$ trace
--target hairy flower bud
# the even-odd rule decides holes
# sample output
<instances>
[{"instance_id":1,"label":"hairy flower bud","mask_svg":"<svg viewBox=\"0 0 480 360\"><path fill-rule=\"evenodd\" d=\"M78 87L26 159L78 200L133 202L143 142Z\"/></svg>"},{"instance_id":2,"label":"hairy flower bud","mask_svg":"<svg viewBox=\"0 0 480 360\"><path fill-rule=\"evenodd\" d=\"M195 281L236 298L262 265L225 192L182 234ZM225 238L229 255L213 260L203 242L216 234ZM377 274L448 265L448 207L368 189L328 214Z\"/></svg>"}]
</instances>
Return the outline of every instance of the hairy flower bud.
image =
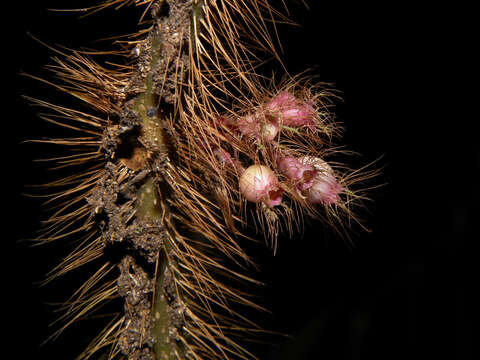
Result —
<instances>
[{"instance_id":1,"label":"hairy flower bud","mask_svg":"<svg viewBox=\"0 0 480 360\"><path fill-rule=\"evenodd\" d=\"M258 124L258 120L256 116L251 114L242 117L238 120L237 125L238 129L242 134L247 136L255 134L257 130Z\"/></svg>"},{"instance_id":2,"label":"hairy flower bud","mask_svg":"<svg viewBox=\"0 0 480 360\"><path fill-rule=\"evenodd\" d=\"M236 125L234 120L230 117L226 116L221 115L223 116L218 116L215 120L214 118L214 122L216 125L220 125L226 128L231 129L235 128Z\"/></svg>"},{"instance_id":3,"label":"hairy flower bud","mask_svg":"<svg viewBox=\"0 0 480 360\"><path fill-rule=\"evenodd\" d=\"M236 159L232 158L232 155L227 151L219 147L214 147L213 151L218 160L220 161L223 167L232 167L241 172L244 170L240 162Z\"/></svg>"},{"instance_id":4,"label":"hairy flower bud","mask_svg":"<svg viewBox=\"0 0 480 360\"><path fill-rule=\"evenodd\" d=\"M265 106L266 111L274 117L277 118L280 124L287 126L295 127L306 126L313 129L315 125L315 110L312 102L305 102L298 99L288 91L284 91L267 102Z\"/></svg>"},{"instance_id":5,"label":"hairy flower bud","mask_svg":"<svg viewBox=\"0 0 480 360\"><path fill-rule=\"evenodd\" d=\"M238 129L243 135L248 136L253 136L261 139L267 142L271 142L275 138L278 133L278 125L274 118L268 118L261 114L257 113L255 114L249 114L240 118L237 122Z\"/></svg>"},{"instance_id":6,"label":"hairy flower bud","mask_svg":"<svg viewBox=\"0 0 480 360\"><path fill-rule=\"evenodd\" d=\"M278 180L276 174L269 168L263 165L252 165L246 169L240 178L239 183L240 193L249 201L257 203L264 202L267 206L271 207L279 205L282 201L283 191L278 185Z\"/></svg>"}]
</instances>

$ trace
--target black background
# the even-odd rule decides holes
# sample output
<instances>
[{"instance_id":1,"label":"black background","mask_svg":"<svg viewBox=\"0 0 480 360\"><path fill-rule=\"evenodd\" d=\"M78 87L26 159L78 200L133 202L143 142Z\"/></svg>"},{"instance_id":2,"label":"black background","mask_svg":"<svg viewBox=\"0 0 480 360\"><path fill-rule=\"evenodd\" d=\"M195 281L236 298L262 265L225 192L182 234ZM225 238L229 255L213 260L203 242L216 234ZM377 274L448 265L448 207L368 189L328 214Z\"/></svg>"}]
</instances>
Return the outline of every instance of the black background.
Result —
<instances>
[{"instance_id":1,"label":"black background","mask_svg":"<svg viewBox=\"0 0 480 360\"><path fill-rule=\"evenodd\" d=\"M478 240L474 225L479 204L477 172L480 166L480 153L473 126L479 116L467 109L474 99L473 73L469 67L472 60L471 24L468 9L441 8L437 5L381 2L353 5L345 1L328 2L312 1L309 10L292 6L292 15L303 27L280 31L285 60L292 74L314 66L322 81L334 83L345 100L337 105L337 114L347 128L344 141L350 148L363 154L366 162L384 155L380 162L385 168L380 181L388 184L375 192L368 223L373 232L354 234L355 249L351 249L318 225L310 227L303 237L282 241L276 258L262 252L263 278L269 283L264 296L273 312L269 320L271 327L295 336L263 351L261 359L420 359L442 357L453 359L472 359L473 291L476 284L476 255L473 244ZM57 92L17 74L22 71L41 76L52 52L34 40L27 33L52 45L59 44L67 47L90 46L95 39L134 31L138 10L109 12L81 20L74 14L50 12L45 8L65 8L65 1L9 2L4 13L4 69L8 85L3 97L4 164L2 174L7 183L2 190L7 194L4 244L6 242L3 298L7 300L7 345L14 347L17 359L73 359L85 345L82 326L73 327L55 342L40 346L52 330L47 326L55 316L48 302L63 300L68 295L62 285L77 281L75 274L45 287L35 285L65 252L61 245L33 248L18 239L33 237L41 219L40 201L23 196L26 184L38 183L47 173L31 161L43 152L40 147L20 143L26 139L47 136L56 131L34 117L37 111L21 98L23 94L56 100ZM71 1L68 7L82 6L89 1ZM97 331L85 324L90 335Z\"/></svg>"}]
</instances>

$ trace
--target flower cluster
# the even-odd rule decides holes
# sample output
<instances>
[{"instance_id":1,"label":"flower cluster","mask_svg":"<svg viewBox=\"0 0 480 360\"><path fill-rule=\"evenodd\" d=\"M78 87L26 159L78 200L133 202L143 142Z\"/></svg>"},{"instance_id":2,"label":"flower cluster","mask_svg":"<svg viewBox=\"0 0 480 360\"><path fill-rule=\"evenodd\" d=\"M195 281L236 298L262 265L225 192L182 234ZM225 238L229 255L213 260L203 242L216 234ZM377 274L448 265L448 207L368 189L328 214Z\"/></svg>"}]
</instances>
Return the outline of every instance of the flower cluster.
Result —
<instances>
[{"instance_id":1,"label":"flower cluster","mask_svg":"<svg viewBox=\"0 0 480 360\"><path fill-rule=\"evenodd\" d=\"M320 124L313 100L304 100L297 97L290 91L283 91L268 100L253 111L241 116L235 117L222 116L217 119L218 123L229 131L235 137L253 139L257 147L256 152L266 144L270 146L270 153L276 153L275 161L270 161L270 167L265 164L253 164L245 169L234 155L219 147L215 147L214 152L218 160L225 166L235 168L240 175L238 189L245 199L254 203L262 203L270 208L281 205L287 187L293 188L299 196L311 204L320 204L329 205L338 203L343 189L330 165L319 157L289 155L289 149L281 144L282 138L287 137L292 131L300 134L304 131L316 131ZM279 181L280 176L284 181ZM288 133L284 137L283 132Z\"/></svg>"}]
</instances>

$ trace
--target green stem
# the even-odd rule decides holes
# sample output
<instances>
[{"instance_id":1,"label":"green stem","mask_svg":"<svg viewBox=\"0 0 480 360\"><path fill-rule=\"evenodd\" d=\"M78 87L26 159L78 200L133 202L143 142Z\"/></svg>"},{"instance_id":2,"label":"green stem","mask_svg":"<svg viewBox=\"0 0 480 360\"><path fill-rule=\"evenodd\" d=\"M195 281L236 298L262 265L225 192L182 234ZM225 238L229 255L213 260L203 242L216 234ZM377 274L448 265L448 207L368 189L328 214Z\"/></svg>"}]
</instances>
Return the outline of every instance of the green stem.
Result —
<instances>
[{"instance_id":1,"label":"green stem","mask_svg":"<svg viewBox=\"0 0 480 360\"><path fill-rule=\"evenodd\" d=\"M174 359L172 347L168 340L169 330L168 311L168 305L164 295L164 282L165 272L168 262L165 254L165 250L161 250L158 256L156 273L157 272L154 303L153 305L154 333L155 342L154 347L154 352L157 360L165 360ZM137 193L136 212L137 220L147 222L151 222L162 218L162 211L156 185L152 177L149 177L140 188Z\"/></svg>"},{"instance_id":2,"label":"green stem","mask_svg":"<svg viewBox=\"0 0 480 360\"><path fill-rule=\"evenodd\" d=\"M150 71L146 74L144 85L145 91L137 96L134 103L133 110L142 118L142 131L140 140L148 152L162 153L168 156L168 137L161 123L165 120L158 118L158 96L155 92L155 86L153 78L154 70L161 59L162 41L161 36L152 32L150 60ZM167 254L169 250L169 245L167 240L158 256L156 274L155 296L153 306L154 336L155 340L154 351L156 360L172 360L176 358L174 354L177 346L169 341L169 306L165 295L166 277L168 270L168 261ZM170 214L162 214L162 211L168 211L166 206L162 206L158 191L162 192L162 199L167 197L155 182L153 177L149 177L138 191L137 196L137 219L147 221L154 221L160 219L164 216L168 218ZM192 5L192 15L191 20L192 34L195 38L195 31L200 32L200 21L203 16L203 10L204 0L193 0Z\"/></svg>"},{"instance_id":3,"label":"green stem","mask_svg":"<svg viewBox=\"0 0 480 360\"><path fill-rule=\"evenodd\" d=\"M163 251L159 256L158 262L155 294L156 294L154 302L153 316L154 322L154 338L155 336L154 352L157 360L161 360L174 359L175 357L172 350L172 345L168 340L169 331L168 322L168 305L164 293L163 285L164 286L165 271L167 263L167 259Z\"/></svg>"},{"instance_id":4,"label":"green stem","mask_svg":"<svg viewBox=\"0 0 480 360\"><path fill-rule=\"evenodd\" d=\"M140 188L137 193L136 212L136 216L138 220L149 221L161 218L161 213L160 200L158 196L154 182L152 177L148 177L144 184Z\"/></svg>"},{"instance_id":5,"label":"green stem","mask_svg":"<svg viewBox=\"0 0 480 360\"><path fill-rule=\"evenodd\" d=\"M201 33L201 21L204 17L203 7L204 5L204 0L193 0L192 5L191 28L191 35L192 43L195 44L197 36L198 37L200 37Z\"/></svg>"},{"instance_id":6,"label":"green stem","mask_svg":"<svg viewBox=\"0 0 480 360\"><path fill-rule=\"evenodd\" d=\"M150 72L145 76L145 92L137 96L134 103L133 109L142 119L142 127L140 140L148 152L161 153L168 155L167 135L162 124L162 119L158 117L158 96L155 92L153 77L153 69L160 59L161 43L160 36L154 34L151 44ZM169 328L168 305L164 295L164 279L168 264L166 253L166 244L158 255L156 274L155 297L153 301L153 329L155 341L153 348L157 360L171 360L175 358L173 349L175 345L169 342ZM136 216L139 221L151 222L162 219L162 208L158 192L159 188L152 176L148 177L137 193Z\"/></svg>"}]
</instances>

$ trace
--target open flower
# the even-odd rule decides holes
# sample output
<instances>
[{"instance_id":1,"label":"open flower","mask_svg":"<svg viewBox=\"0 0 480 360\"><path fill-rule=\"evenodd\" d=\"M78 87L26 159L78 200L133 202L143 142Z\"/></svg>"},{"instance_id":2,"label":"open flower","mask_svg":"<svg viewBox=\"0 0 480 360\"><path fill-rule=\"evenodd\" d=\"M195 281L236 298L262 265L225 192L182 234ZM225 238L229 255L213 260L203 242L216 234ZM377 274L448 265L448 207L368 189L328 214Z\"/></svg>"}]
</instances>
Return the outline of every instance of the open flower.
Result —
<instances>
[{"instance_id":1,"label":"open flower","mask_svg":"<svg viewBox=\"0 0 480 360\"><path fill-rule=\"evenodd\" d=\"M339 201L339 194L343 191L343 187L338 183L333 170L325 161L319 158L307 157L299 158L300 163L313 166L316 172L310 187L303 192L309 202L315 204L321 203L327 205L334 204Z\"/></svg>"},{"instance_id":2,"label":"open flower","mask_svg":"<svg viewBox=\"0 0 480 360\"><path fill-rule=\"evenodd\" d=\"M278 161L278 166L280 171L295 184L298 190L301 191L306 190L312 186L315 176L318 171L314 168L313 164L300 161L296 158L292 156L281 157Z\"/></svg>"},{"instance_id":3,"label":"open flower","mask_svg":"<svg viewBox=\"0 0 480 360\"><path fill-rule=\"evenodd\" d=\"M305 156L307 157L296 158L292 156L283 156L278 161L278 166L280 171L290 180L295 184L297 191L306 197L307 201L313 204L321 203L326 205L339 202L339 193L344 189L339 185L332 169L326 162L319 158Z\"/></svg>"},{"instance_id":4,"label":"open flower","mask_svg":"<svg viewBox=\"0 0 480 360\"><path fill-rule=\"evenodd\" d=\"M281 204L282 201L283 191L279 186L276 174L269 167L262 165L252 165L246 169L240 177L239 184L240 191L247 200L256 203L260 203L262 202L269 207L273 207Z\"/></svg>"}]
</instances>

